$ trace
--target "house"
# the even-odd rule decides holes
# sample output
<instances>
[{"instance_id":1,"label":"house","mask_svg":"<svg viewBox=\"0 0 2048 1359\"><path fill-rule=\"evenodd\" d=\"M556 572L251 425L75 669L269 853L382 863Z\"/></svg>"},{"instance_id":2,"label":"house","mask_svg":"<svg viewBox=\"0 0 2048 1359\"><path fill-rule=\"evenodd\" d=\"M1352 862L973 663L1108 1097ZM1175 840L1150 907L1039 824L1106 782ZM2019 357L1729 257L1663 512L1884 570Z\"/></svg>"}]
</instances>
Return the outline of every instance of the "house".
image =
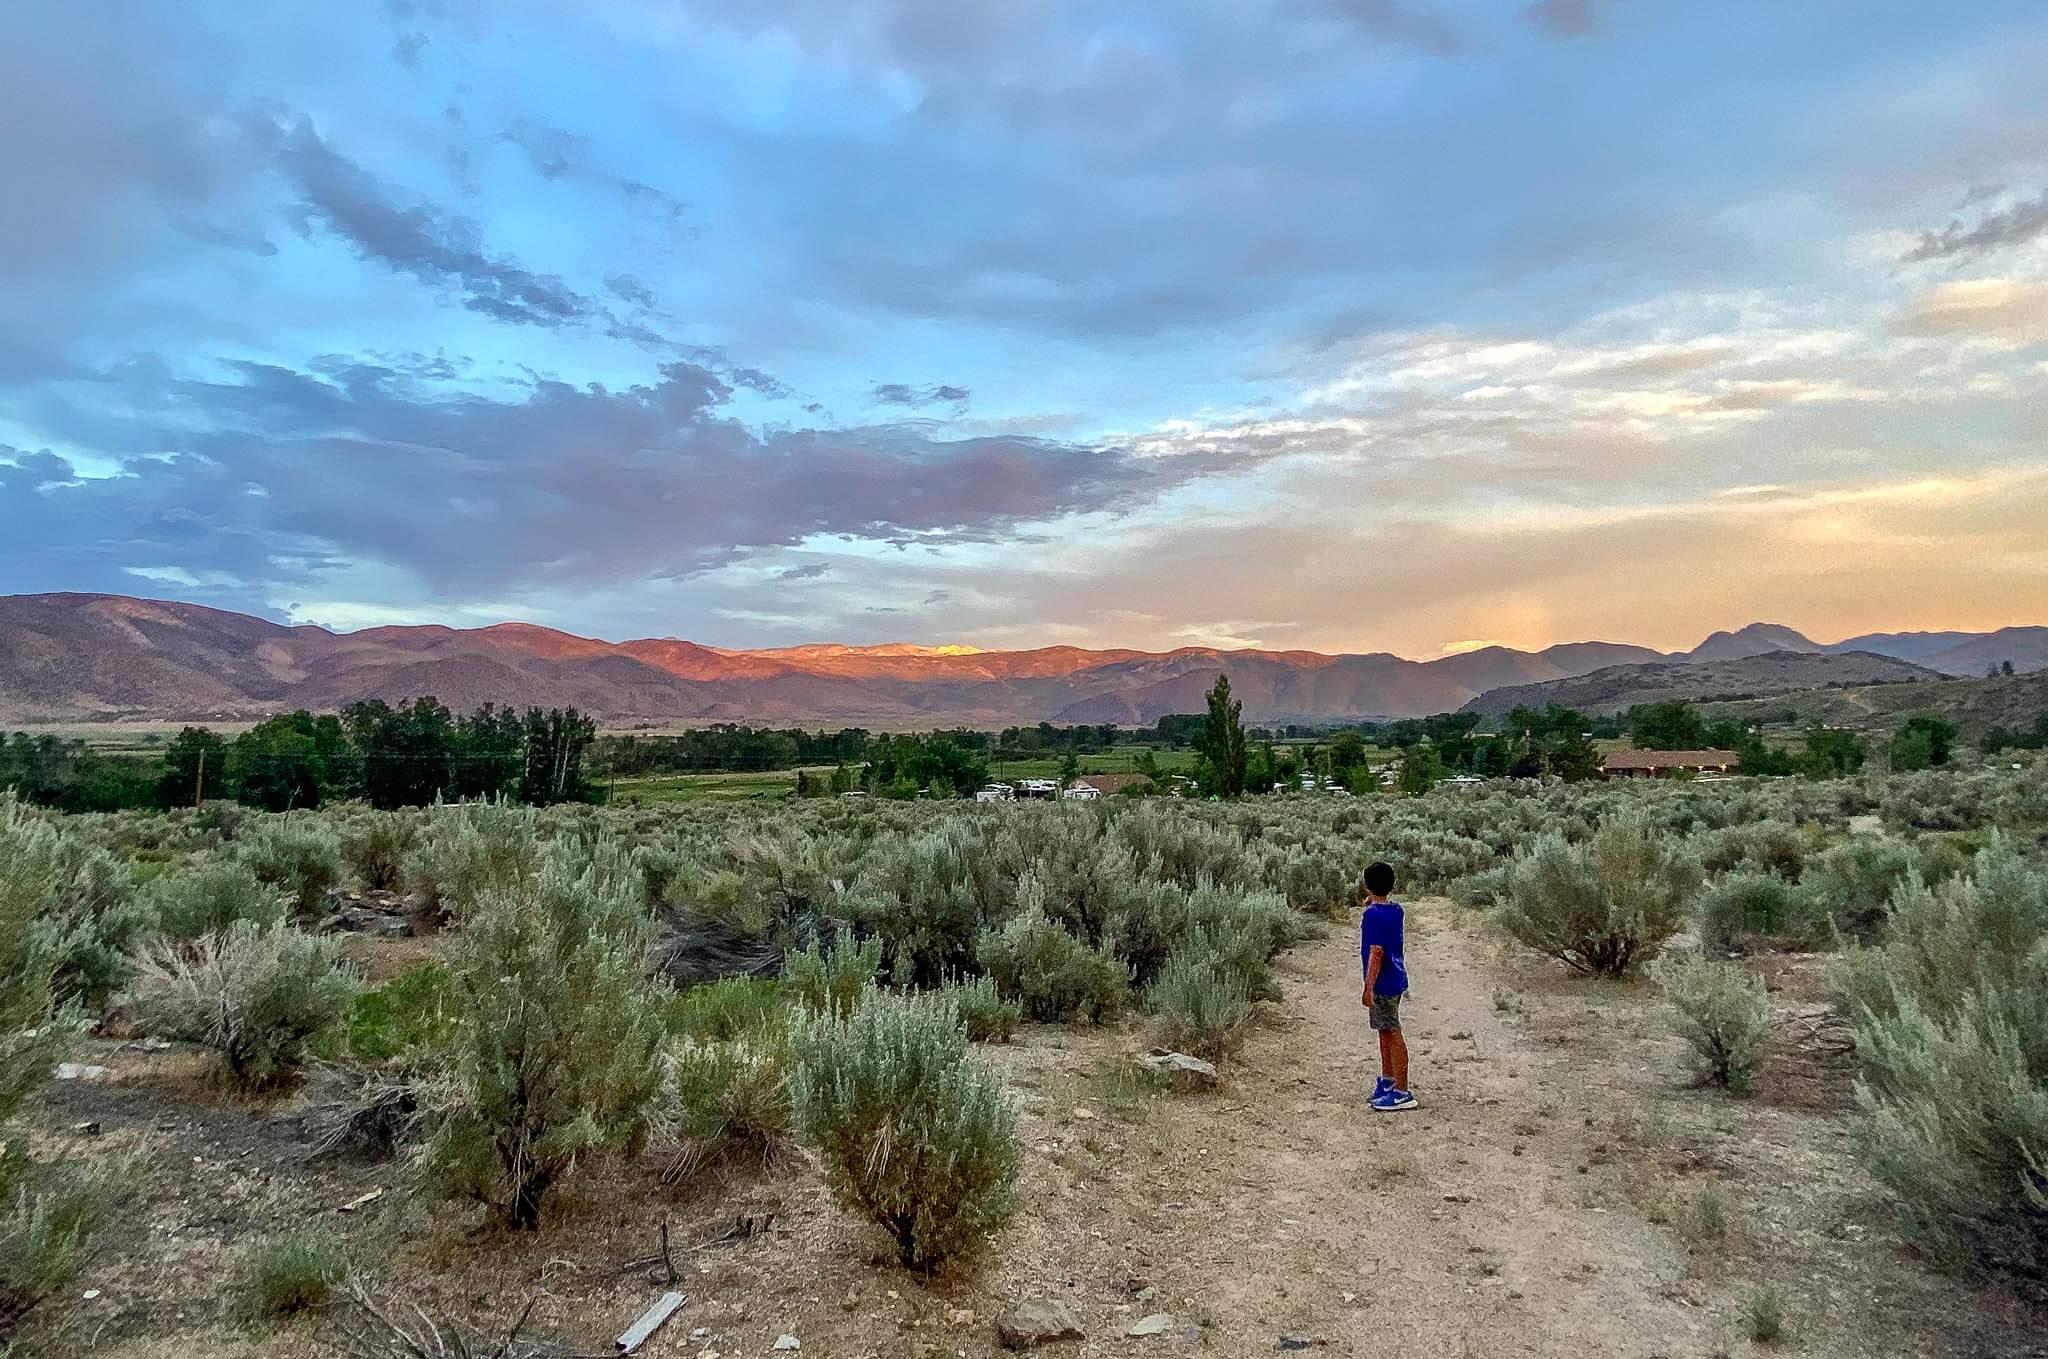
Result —
<instances>
[{"instance_id":1,"label":"house","mask_svg":"<svg viewBox=\"0 0 2048 1359\"><path fill-rule=\"evenodd\" d=\"M1078 781L1061 792L1064 800L1079 801L1097 800L1102 797L1102 793L1099 789Z\"/></svg>"},{"instance_id":2,"label":"house","mask_svg":"<svg viewBox=\"0 0 2048 1359\"><path fill-rule=\"evenodd\" d=\"M1022 798L1052 799L1057 797L1059 792L1059 782L1053 779L1026 778L1018 780L1015 786L1016 797Z\"/></svg>"},{"instance_id":3,"label":"house","mask_svg":"<svg viewBox=\"0 0 2048 1359\"><path fill-rule=\"evenodd\" d=\"M989 803L1014 800L1015 792L1009 784L991 783L976 792L975 797L976 802Z\"/></svg>"},{"instance_id":4,"label":"house","mask_svg":"<svg viewBox=\"0 0 2048 1359\"><path fill-rule=\"evenodd\" d=\"M1655 751L1626 749L1609 752L1603 759L1602 772L1608 779L1666 777L1683 772L1693 774L1725 774L1739 770L1739 756L1735 751L1716 750Z\"/></svg>"},{"instance_id":5,"label":"house","mask_svg":"<svg viewBox=\"0 0 2048 1359\"><path fill-rule=\"evenodd\" d=\"M1091 788L1097 796L1114 795L1133 785L1146 782L1146 776L1136 773L1096 773L1080 775L1067 790L1070 797L1078 788Z\"/></svg>"},{"instance_id":6,"label":"house","mask_svg":"<svg viewBox=\"0 0 2048 1359\"><path fill-rule=\"evenodd\" d=\"M1482 778L1470 775L1456 775L1437 780L1435 787L1442 789L1466 789L1483 787L1486 781Z\"/></svg>"}]
</instances>

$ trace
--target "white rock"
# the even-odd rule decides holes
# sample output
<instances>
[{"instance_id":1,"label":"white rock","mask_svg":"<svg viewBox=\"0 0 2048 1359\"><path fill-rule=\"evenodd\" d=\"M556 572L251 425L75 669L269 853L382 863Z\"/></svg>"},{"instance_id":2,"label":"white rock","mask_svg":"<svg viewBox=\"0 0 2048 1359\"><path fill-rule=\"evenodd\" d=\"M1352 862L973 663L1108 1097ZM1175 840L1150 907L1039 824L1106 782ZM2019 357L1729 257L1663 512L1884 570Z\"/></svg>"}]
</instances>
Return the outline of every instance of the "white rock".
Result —
<instances>
[{"instance_id":1,"label":"white rock","mask_svg":"<svg viewBox=\"0 0 2048 1359\"><path fill-rule=\"evenodd\" d=\"M1171 1330L1174 1325L1174 1319L1170 1314L1156 1313L1142 1318L1127 1329L1126 1336L1141 1337L1163 1334Z\"/></svg>"},{"instance_id":2,"label":"white rock","mask_svg":"<svg viewBox=\"0 0 2048 1359\"><path fill-rule=\"evenodd\" d=\"M774 1342L773 1349L777 1351L800 1351L801 1343L797 1337L792 1334L785 1333Z\"/></svg>"}]
</instances>

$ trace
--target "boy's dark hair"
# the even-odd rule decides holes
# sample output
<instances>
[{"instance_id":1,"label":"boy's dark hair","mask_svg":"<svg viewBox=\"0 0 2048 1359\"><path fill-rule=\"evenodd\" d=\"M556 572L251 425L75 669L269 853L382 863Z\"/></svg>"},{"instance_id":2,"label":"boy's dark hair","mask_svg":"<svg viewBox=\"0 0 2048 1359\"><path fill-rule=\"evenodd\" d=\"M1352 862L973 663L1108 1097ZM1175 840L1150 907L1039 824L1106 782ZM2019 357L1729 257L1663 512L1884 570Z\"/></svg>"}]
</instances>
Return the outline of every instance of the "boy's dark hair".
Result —
<instances>
[{"instance_id":1,"label":"boy's dark hair","mask_svg":"<svg viewBox=\"0 0 2048 1359\"><path fill-rule=\"evenodd\" d=\"M1361 881L1361 888L1364 893L1376 896L1387 896L1393 891L1396 879L1394 871L1390 865L1382 861L1374 861L1364 871Z\"/></svg>"}]
</instances>

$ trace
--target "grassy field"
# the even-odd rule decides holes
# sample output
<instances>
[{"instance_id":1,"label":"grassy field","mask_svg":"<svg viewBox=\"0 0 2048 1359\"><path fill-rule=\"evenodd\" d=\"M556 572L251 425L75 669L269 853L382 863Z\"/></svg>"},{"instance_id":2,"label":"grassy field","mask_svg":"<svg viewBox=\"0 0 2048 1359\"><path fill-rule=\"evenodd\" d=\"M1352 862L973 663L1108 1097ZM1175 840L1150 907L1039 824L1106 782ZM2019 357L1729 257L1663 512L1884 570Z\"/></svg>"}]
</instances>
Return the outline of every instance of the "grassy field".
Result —
<instances>
[{"instance_id":1,"label":"grassy field","mask_svg":"<svg viewBox=\"0 0 2048 1359\"><path fill-rule=\"evenodd\" d=\"M608 784L614 803L660 804L706 800L736 801L782 798L794 790L797 770L754 772L712 772L700 774L656 775L621 778ZM1061 762L1056 758L993 762L991 777L1003 781L1030 778L1056 778ZM1082 773L1113 773L1136 772L1136 750L1118 751L1080 757ZM1155 753L1161 773L1187 772L1196 761L1192 750L1163 750ZM825 779L833 772L829 765L812 768L811 772Z\"/></svg>"}]
</instances>

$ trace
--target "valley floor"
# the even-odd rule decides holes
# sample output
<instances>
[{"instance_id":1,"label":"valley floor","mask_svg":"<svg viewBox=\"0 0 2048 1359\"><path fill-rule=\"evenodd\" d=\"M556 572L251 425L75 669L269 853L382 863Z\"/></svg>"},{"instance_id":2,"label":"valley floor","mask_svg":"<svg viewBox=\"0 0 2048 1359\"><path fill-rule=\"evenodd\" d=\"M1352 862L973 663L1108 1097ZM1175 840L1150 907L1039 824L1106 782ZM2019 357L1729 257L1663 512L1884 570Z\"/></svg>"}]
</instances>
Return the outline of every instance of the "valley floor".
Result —
<instances>
[{"instance_id":1,"label":"valley floor","mask_svg":"<svg viewBox=\"0 0 2048 1359\"><path fill-rule=\"evenodd\" d=\"M395 1165L303 1166L304 1134L288 1105L257 1113L204 1092L190 1054L101 1045L104 1079L55 1083L44 1102L44 1135L84 1156L141 1146L152 1159L126 1227L22 1339L24 1353L122 1358L331 1354L332 1326L318 1321L256 1329L234 1316L225 1273L241 1245L317 1215L334 1224L372 1275L418 1300L504 1328L537 1295L529 1331L600 1353L664 1287L616 1265L654 1251L659 1223L670 1221L687 1304L640 1354L758 1356L793 1334L807 1356L996 1355L995 1317L1021 1300L1057 1299L1080 1315L1087 1339L1049 1347L1049 1355L1265 1354L1300 1336L1321 1353L1437 1356L2026 1355L2029 1320L2010 1300L1932 1277L1904 1250L1877 1190L1848 1156L1846 1075L1825 1059L1792 1058L1752 1101L1688 1087L1684 1054L1647 989L1576 980L1503 948L1444 901L1411 907L1409 1030L1419 1110L1377 1117L1362 1106L1373 1043L1359 1006L1355 934L1343 926L1281 959L1284 995L1214 1093L1168 1094L1129 1073L1143 1030L1034 1029L990 1053L1019 1103L1026 1162L1019 1219L974 1274L925 1285L887 1263L877 1237L834 1207L812 1169L661 1197L644 1171L593 1168L569 1190L557 1221L534 1238L477 1237L406 1201ZM1821 960L1782 960L1771 975L1781 1009L1797 1012L1816 992ZM1782 1295L1784 1336L1768 1348L1751 1341L1748 1302L1763 1285ZM731 1245L705 1245L742 1214L775 1214L770 1228ZM1170 1314L1164 1335L1127 1337L1141 1317ZM1717 1234L1698 1205L1711 1184L1726 1228ZM339 1207L382 1187L387 1194L346 1214Z\"/></svg>"}]
</instances>

